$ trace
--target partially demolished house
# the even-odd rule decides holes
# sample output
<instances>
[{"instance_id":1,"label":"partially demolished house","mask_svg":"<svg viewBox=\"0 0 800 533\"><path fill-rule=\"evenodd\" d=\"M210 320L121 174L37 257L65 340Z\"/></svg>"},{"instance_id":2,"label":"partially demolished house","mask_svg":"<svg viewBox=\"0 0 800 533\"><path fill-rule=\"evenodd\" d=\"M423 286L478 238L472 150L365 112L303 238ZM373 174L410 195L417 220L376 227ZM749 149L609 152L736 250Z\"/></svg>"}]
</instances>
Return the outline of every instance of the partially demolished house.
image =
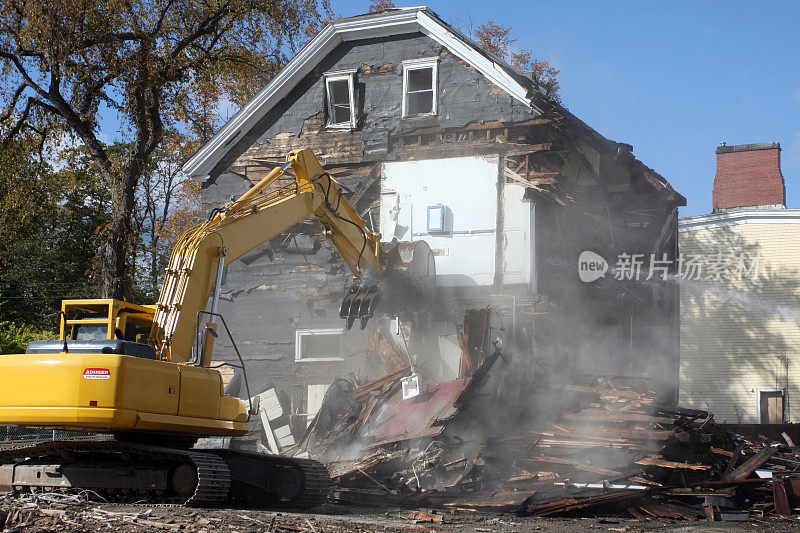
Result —
<instances>
[{"instance_id":1,"label":"partially demolished house","mask_svg":"<svg viewBox=\"0 0 800 533\"><path fill-rule=\"evenodd\" d=\"M290 149L312 148L331 175L349 190L349 198L384 240L427 240L436 257L438 299L434 320L424 333L409 332L410 355L426 382L448 382L470 376L493 351L492 341L501 340L505 356L526 360L541 359L594 375L657 375L667 396L676 394L678 359L678 288L657 277L644 281L650 256L675 258L677 243L677 207L685 201L663 178L632 155L632 146L606 139L543 93L532 79L481 48L426 7L397 9L331 22L188 162L184 170L202 184L202 200L206 209L223 206L284 161ZM262 391L273 385L276 413L289 417L296 435L315 414L330 383L341 376L362 383L408 367L408 355L389 320L375 320L365 331L345 331L336 311L351 279L314 220L307 220L227 269L220 306L246 358L251 389ZM641 278L615 279L611 271L591 282L581 282L577 273L579 255L588 249L613 264L622 253L644 258ZM225 358L225 345L220 338L217 357Z\"/></svg>"}]
</instances>

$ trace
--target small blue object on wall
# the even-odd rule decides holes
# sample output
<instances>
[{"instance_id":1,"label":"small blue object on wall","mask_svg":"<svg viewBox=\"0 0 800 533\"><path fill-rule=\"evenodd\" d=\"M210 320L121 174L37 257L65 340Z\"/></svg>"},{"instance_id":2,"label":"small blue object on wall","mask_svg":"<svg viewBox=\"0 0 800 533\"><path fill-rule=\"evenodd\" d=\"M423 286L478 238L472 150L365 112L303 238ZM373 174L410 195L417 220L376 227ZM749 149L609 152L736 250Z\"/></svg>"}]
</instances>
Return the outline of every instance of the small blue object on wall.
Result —
<instances>
[{"instance_id":1,"label":"small blue object on wall","mask_svg":"<svg viewBox=\"0 0 800 533\"><path fill-rule=\"evenodd\" d=\"M445 207L440 204L427 207L427 232L445 232Z\"/></svg>"}]
</instances>

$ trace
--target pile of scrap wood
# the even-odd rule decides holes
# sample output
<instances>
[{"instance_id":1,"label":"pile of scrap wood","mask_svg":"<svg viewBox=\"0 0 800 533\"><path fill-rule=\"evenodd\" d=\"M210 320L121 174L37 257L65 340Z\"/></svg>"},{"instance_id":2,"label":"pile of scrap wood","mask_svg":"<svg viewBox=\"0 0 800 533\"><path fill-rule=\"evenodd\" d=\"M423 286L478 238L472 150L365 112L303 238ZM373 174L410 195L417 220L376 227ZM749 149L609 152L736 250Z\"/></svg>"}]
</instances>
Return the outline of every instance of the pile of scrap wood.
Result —
<instances>
[{"instance_id":1,"label":"pile of scrap wood","mask_svg":"<svg viewBox=\"0 0 800 533\"><path fill-rule=\"evenodd\" d=\"M740 519L772 511L787 515L800 504L800 451L791 444L774 444L744 439L717 426L709 412L657 405L646 376L592 377L539 366L533 379L521 378L520 363L505 359L497 349L469 379L425 386L419 397L403 400L398 382L408 370L402 369L367 385L342 380L331 388L315 421L295 452L308 454L326 463L335 481L334 500L347 504L402 506L520 512L544 517L586 512L594 514L623 514L639 521L653 518L692 519Z\"/></svg>"}]
</instances>

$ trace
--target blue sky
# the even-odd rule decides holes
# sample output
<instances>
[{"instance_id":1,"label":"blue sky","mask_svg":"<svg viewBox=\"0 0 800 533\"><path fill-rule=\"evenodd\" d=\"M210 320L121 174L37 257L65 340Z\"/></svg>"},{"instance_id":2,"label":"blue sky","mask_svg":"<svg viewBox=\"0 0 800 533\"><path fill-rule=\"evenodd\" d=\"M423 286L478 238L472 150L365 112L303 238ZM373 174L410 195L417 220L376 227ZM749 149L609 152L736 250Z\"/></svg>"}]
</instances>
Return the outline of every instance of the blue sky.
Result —
<instances>
[{"instance_id":1,"label":"blue sky","mask_svg":"<svg viewBox=\"0 0 800 533\"><path fill-rule=\"evenodd\" d=\"M580 1L518 1L438 0L425 4L444 19L466 31L490 19L512 27L518 49L530 49L559 68L564 103L572 112L609 139L634 145L634 155L667 178L688 201L680 216L710 213L716 148L722 140L730 144L777 141L782 145L782 170L786 182L788 206L800 209L800 1L719 1L666 2ZM332 0L333 10L344 17L367 12L370 0ZM396 1L397 6L422 4Z\"/></svg>"}]
</instances>

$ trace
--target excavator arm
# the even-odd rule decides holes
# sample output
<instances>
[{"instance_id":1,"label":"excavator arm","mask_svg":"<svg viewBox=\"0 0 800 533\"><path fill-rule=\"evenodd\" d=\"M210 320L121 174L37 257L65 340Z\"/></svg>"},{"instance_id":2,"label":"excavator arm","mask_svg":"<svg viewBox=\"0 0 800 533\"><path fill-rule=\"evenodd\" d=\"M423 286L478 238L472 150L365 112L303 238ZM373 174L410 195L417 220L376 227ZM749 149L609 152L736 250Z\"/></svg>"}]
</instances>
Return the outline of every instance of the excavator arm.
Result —
<instances>
[{"instance_id":1,"label":"excavator arm","mask_svg":"<svg viewBox=\"0 0 800 533\"><path fill-rule=\"evenodd\" d=\"M380 234L369 231L364 220L344 196L340 187L324 170L310 149L290 151L286 163L272 171L256 185L224 209L214 211L206 222L186 232L173 251L155 312L151 340L161 359L178 363L191 361L192 345L203 346L210 338L197 342L198 312L206 308L209 297L213 295L212 312L216 312L219 288L224 267L308 217L314 215L356 279L382 277L388 256L380 241ZM347 326L352 325L352 318L369 318L376 302L376 291L356 285L350 292L341 312L351 317ZM294 176L290 184L279 187L272 186L291 170ZM203 350L205 357L195 363L207 366L210 361L210 350Z\"/></svg>"}]
</instances>

